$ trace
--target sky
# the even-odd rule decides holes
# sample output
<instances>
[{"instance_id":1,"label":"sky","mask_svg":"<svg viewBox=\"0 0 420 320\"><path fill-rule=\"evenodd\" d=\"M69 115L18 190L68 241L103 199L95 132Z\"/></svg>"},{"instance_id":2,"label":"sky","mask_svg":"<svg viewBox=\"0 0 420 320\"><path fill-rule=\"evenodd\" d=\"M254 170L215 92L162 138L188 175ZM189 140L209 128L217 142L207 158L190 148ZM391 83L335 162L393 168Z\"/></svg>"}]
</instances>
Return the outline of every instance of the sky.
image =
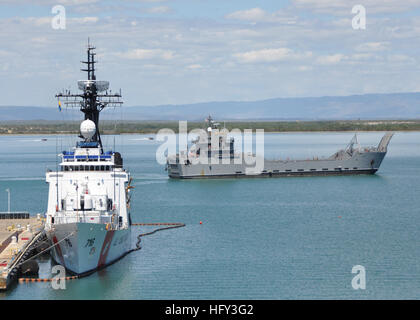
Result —
<instances>
[{"instance_id":1,"label":"sky","mask_svg":"<svg viewBox=\"0 0 420 320\"><path fill-rule=\"evenodd\" d=\"M36 106L56 106L55 94L62 89L77 90L77 81L85 78L80 62L85 59L87 38L97 47L97 80L109 80L114 91L121 89L126 106L177 104L217 101L250 101L284 97L311 97L379 93L412 92L420 91L420 0L221 0L0 0L0 79L1 105ZM366 12L366 28L352 28L356 13L351 13L354 5L362 5ZM65 8L65 29L52 28L57 11L51 12L57 4Z\"/></svg>"}]
</instances>

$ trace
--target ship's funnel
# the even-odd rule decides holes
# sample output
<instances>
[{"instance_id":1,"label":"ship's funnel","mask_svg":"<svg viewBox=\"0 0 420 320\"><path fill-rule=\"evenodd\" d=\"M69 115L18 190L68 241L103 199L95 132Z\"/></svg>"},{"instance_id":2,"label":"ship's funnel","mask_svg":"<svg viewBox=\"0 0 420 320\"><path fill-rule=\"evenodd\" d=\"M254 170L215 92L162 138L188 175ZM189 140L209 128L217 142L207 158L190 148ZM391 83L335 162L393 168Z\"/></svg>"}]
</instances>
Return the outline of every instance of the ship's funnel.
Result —
<instances>
[{"instance_id":1,"label":"ship's funnel","mask_svg":"<svg viewBox=\"0 0 420 320\"><path fill-rule=\"evenodd\" d=\"M80 127L80 131L82 136L88 141L90 141L95 134L96 132L96 127L95 123L91 120L85 120L81 123Z\"/></svg>"}]
</instances>

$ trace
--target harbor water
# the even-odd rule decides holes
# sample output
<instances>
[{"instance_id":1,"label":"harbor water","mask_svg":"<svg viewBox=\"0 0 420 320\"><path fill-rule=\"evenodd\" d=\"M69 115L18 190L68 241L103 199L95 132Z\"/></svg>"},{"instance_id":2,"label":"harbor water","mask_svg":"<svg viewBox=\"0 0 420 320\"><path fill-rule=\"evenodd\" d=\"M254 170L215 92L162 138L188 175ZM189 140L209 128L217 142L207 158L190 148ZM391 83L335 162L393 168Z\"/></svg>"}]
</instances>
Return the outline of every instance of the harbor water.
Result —
<instances>
[{"instance_id":1,"label":"harbor water","mask_svg":"<svg viewBox=\"0 0 420 320\"><path fill-rule=\"evenodd\" d=\"M420 132L398 132L392 139L388 149L388 153L376 175L208 180L169 180L163 166L156 162L156 151L161 143L147 138L154 135L123 135L115 137L115 144L124 157L124 165L133 175L132 222L150 223L157 222L183 222L187 227L160 232L143 238L141 250L133 253L105 269L85 278L66 282L66 290L54 290L50 283L33 283L17 284L9 291L0 293L0 299L357 299L420 299ZM73 137L39 136L0 136L0 211L7 211L7 187L11 192L11 211L28 211L33 214L45 212L47 206L48 186L45 182L46 168L56 169L56 153L75 145ZM265 135L265 155L269 158L295 159L328 156L345 147L353 133L274 133ZM366 272L366 290L355 290L352 286L352 267L362 265ZM359 133L359 140L363 146L377 145L384 133ZM51 277L51 262L48 256L39 259L40 277ZM155 227L132 227L132 246L138 233L150 231ZM114 136L104 136L104 146L114 146Z\"/></svg>"}]
</instances>

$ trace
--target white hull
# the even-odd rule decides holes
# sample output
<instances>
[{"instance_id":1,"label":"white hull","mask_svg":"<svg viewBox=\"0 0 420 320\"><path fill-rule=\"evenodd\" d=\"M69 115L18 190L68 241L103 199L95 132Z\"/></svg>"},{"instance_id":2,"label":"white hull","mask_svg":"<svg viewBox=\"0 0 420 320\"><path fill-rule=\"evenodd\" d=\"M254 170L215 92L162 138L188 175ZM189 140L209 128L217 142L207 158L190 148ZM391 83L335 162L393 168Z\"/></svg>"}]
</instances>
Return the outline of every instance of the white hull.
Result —
<instances>
[{"instance_id":1,"label":"white hull","mask_svg":"<svg viewBox=\"0 0 420 320\"><path fill-rule=\"evenodd\" d=\"M48 237L52 244L56 244L51 250L51 255L56 262L62 265L68 270L76 274L81 274L99 269L114 262L125 255L131 248L131 241L130 228L115 230L106 230L105 224L87 223L68 223L66 224L56 224L47 234Z\"/></svg>"}]
</instances>

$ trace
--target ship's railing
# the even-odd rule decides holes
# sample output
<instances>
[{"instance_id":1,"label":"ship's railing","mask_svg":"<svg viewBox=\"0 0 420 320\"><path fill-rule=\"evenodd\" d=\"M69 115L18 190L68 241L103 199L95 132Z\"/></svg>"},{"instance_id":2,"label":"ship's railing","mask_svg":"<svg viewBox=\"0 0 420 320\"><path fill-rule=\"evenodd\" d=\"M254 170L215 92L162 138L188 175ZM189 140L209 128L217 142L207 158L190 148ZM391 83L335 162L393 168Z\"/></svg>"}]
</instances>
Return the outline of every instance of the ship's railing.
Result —
<instances>
[{"instance_id":1,"label":"ship's railing","mask_svg":"<svg viewBox=\"0 0 420 320\"><path fill-rule=\"evenodd\" d=\"M108 155L67 155L63 155L63 160L66 161L76 161L80 160L87 161L110 161L112 160L112 156Z\"/></svg>"},{"instance_id":2,"label":"ship's railing","mask_svg":"<svg viewBox=\"0 0 420 320\"><path fill-rule=\"evenodd\" d=\"M108 224L112 224L115 222L116 218L111 215L84 215L83 213L75 214L71 213L73 214L63 215L58 215L54 216L54 223L52 224L56 224L81 223L87 223Z\"/></svg>"},{"instance_id":3,"label":"ship's railing","mask_svg":"<svg viewBox=\"0 0 420 320\"><path fill-rule=\"evenodd\" d=\"M108 151L103 154L88 155L86 154L77 154L77 152L71 151L62 151L62 155L61 155L64 161L111 161L112 159L113 153L112 151Z\"/></svg>"}]
</instances>

